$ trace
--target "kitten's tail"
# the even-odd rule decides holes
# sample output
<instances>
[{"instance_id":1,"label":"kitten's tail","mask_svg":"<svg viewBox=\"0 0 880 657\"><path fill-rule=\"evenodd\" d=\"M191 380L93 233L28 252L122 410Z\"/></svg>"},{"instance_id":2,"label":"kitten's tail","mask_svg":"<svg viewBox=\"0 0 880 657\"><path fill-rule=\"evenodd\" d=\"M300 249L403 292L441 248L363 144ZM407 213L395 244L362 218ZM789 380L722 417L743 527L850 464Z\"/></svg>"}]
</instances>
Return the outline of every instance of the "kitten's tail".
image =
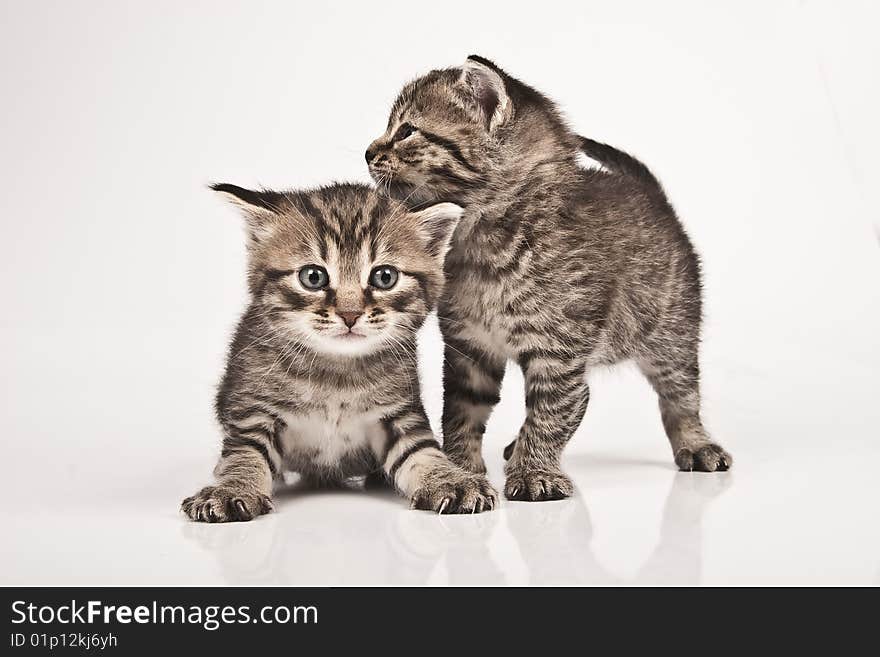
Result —
<instances>
[{"instance_id":1,"label":"kitten's tail","mask_svg":"<svg viewBox=\"0 0 880 657\"><path fill-rule=\"evenodd\" d=\"M631 155L606 144L581 136L581 150L589 157L597 161L612 172L625 175L638 181L649 191L658 195L665 200L666 196L661 184L647 166Z\"/></svg>"}]
</instances>

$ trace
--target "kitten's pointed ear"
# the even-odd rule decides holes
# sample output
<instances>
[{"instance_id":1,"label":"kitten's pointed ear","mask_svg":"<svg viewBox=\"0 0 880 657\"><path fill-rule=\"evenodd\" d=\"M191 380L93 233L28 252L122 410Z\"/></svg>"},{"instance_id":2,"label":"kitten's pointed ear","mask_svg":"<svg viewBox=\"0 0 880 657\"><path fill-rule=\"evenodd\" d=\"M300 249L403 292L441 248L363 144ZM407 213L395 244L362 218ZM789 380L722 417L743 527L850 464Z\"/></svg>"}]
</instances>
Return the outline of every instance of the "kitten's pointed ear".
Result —
<instances>
[{"instance_id":1,"label":"kitten's pointed ear","mask_svg":"<svg viewBox=\"0 0 880 657\"><path fill-rule=\"evenodd\" d=\"M208 186L213 190L220 193L241 211L246 219L250 246L257 244L272 234L279 215L279 211L283 197L280 193L267 190L256 191L243 188L227 183L219 183Z\"/></svg>"},{"instance_id":2,"label":"kitten's pointed ear","mask_svg":"<svg viewBox=\"0 0 880 657\"><path fill-rule=\"evenodd\" d=\"M413 214L419 223L420 229L426 240L429 252L442 263L450 246L452 236L464 212L463 208L453 203L447 202L441 202Z\"/></svg>"},{"instance_id":3,"label":"kitten's pointed ear","mask_svg":"<svg viewBox=\"0 0 880 657\"><path fill-rule=\"evenodd\" d=\"M459 81L473 98L483 117L487 131L492 132L499 126L505 123L512 116L512 105L503 79L492 62L476 55L470 55L462 67L462 72Z\"/></svg>"}]
</instances>

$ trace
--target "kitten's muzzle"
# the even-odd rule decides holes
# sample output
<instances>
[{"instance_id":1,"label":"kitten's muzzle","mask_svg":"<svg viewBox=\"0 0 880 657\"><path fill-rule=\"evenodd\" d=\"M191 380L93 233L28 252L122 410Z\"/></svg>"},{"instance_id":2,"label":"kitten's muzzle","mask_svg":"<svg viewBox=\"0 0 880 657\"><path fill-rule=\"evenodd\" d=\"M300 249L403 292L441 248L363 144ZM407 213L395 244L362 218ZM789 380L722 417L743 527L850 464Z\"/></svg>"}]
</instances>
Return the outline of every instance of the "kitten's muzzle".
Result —
<instances>
[{"instance_id":1,"label":"kitten's muzzle","mask_svg":"<svg viewBox=\"0 0 880 657\"><path fill-rule=\"evenodd\" d=\"M391 144L380 137L372 142L365 151L365 157L367 164L372 166L377 165L387 165L389 162L388 152Z\"/></svg>"},{"instance_id":2,"label":"kitten's muzzle","mask_svg":"<svg viewBox=\"0 0 880 657\"><path fill-rule=\"evenodd\" d=\"M366 162L371 166L379 166L379 167L387 165L389 163L389 159L387 153L377 153L373 151L368 150L365 154Z\"/></svg>"}]
</instances>

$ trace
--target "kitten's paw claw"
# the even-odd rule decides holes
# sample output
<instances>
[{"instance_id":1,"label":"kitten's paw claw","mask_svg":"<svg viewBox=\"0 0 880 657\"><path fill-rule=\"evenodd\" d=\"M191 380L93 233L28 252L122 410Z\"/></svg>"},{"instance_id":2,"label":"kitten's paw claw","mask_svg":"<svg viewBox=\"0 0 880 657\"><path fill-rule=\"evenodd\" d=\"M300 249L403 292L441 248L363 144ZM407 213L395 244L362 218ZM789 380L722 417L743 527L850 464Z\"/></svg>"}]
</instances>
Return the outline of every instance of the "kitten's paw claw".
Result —
<instances>
[{"instance_id":1,"label":"kitten's paw claw","mask_svg":"<svg viewBox=\"0 0 880 657\"><path fill-rule=\"evenodd\" d=\"M526 501L537 501L558 500L570 497L574 491L574 487L570 478L560 471L534 470L528 470L510 469L508 473L505 488L505 495L509 500Z\"/></svg>"},{"instance_id":2,"label":"kitten's paw claw","mask_svg":"<svg viewBox=\"0 0 880 657\"><path fill-rule=\"evenodd\" d=\"M274 508L269 497L265 495L241 489L222 486L209 486L204 488L195 495L184 499L181 506L182 512L193 521L214 523L221 522L248 521L258 516L271 512Z\"/></svg>"},{"instance_id":3,"label":"kitten's paw claw","mask_svg":"<svg viewBox=\"0 0 880 657\"><path fill-rule=\"evenodd\" d=\"M675 463L681 471L696 471L705 472L726 471L733 465L733 457L720 446L714 443L708 443L690 448L684 448L675 453Z\"/></svg>"},{"instance_id":4,"label":"kitten's paw claw","mask_svg":"<svg viewBox=\"0 0 880 657\"><path fill-rule=\"evenodd\" d=\"M458 467L430 477L412 496L411 508L434 511L440 514L478 513L494 509L497 502L497 493L483 475L466 472Z\"/></svg>"}]
</instances>

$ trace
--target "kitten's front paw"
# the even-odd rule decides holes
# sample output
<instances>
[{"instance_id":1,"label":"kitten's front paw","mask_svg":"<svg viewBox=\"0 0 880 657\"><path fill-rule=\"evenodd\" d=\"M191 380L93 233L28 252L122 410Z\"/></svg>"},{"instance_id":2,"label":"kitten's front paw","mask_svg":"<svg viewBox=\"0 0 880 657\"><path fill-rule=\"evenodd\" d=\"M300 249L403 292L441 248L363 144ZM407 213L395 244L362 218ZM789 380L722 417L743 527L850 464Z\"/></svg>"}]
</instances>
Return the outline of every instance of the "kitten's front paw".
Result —
<instances>
[{"instance_id":1,"label":"kitten's front paw","mask_svg":"<svg viewBox=\"0 0 880 657\"><path fill-rule=\"evenodd\" d=\"M487 470L485 463L479 452L466 454L457 454L451 453L447 454L448 458L456 465L470 473L479 474L485 474Z\"/></svg>"},{"instance_id":2,"label":"kitten's front paw","mask_svg":"<svg viewBox=\"0 0 880 657\"><path fill-rule=\"evenodd\" d=\"M268 513L274 509L271 501L268 496L256 492L221 485L205 487L195 495L187 498L182 502L181 509L191 520L211 523L220 522L249 521L260 515Z\"/></svg>"},{"instance_id":3,"label":"kitten's front paw","mask_svg":"<svg viewBox=\"0 0 880 657\"><path fill-rule=\"evenodd\" d=\"M698 471L705 472L726 471L733 465L733 457L720 446L714 443L708 443L701 446L697 446L692 449L688 448L680 449L675 455L675 463L681 471Z\"/></svg>"},{"instance_id":4,"label":"kitten's front paw","mask_svg":"<svg viewBox=\"0 0 880 657\"><path fill-rule=\"evenodd\" d=\"M543 501L564 499L571 496L575 490L571 479L560 470L533 469L508 465L505 487L505 495L509 500L528 501Z\"/></svg>"},{"instance_id":5,"label":"kitten's front paw","mask_svg":"<svg viewBox=\"0 0 880 657\"><path fill-rule=\"evenodd\" d=\"M458 467L452 466L430 474L411 498L411 508L423 510L435 511L441 514L449 514L478 513L494 509L497 504L497 494L484 475L468 472Z\"/></svg>"}]
</instances>

